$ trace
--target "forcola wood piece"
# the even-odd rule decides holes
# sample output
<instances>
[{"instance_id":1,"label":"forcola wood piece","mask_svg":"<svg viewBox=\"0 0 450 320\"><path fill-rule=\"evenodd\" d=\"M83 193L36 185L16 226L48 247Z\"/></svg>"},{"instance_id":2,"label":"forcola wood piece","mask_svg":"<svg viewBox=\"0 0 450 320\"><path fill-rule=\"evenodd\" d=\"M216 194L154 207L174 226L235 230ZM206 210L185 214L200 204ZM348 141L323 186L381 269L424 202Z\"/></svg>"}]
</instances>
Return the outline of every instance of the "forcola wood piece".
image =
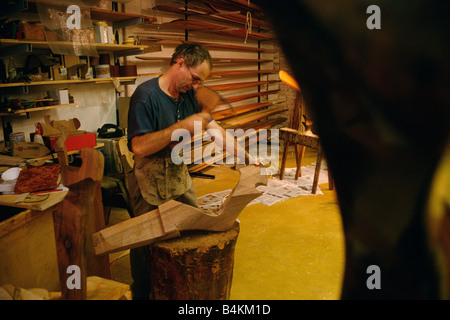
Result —
<instances>
[{"instance_id":1,"label":"forcola wood piece","mask_svg":"<svg viewBox=\"0 0 450 320\"><path fill-rule=\"evenodd\" d=\"M94 275L106 278L110 278L109 260L107 256L103 257L96 256L94 252L91 235L95 232L105 227L101 197L101 182L103 177L104 161L102 153L92 148L85 148L80 150L82 162L81 167L73 167L68 165L65 144L67 133L64 129L61 136L56 142L55 147L61 167L61 176L62 182L69 190L59 209L53 213L56 245L61 286L62 298L66 300L82 300L86 299L87 276ZM67 284L72 273L70 266L78 266L80 270L80 279L81 287L69 288Z\"/></svg>"},{"instance_id":2,"label":"forcola wood piece","mask_svg":"<svg viewBox=\"0 0 450 320\"><path fill-rule=\"evenodd\" d=\"M237 184L217 212L210 212L181 203L175 200L171 200L161 205L157 209L102 230L92 235L96 255L100 255L151 244L158 241L165 240L179 236L181 231L189 230L225 231L231 228L246 205L262 194L256 187L267 184L267 176L261 174L259 166L249 165L240 169L240 178Z\"/></svg>"}]
</instances>

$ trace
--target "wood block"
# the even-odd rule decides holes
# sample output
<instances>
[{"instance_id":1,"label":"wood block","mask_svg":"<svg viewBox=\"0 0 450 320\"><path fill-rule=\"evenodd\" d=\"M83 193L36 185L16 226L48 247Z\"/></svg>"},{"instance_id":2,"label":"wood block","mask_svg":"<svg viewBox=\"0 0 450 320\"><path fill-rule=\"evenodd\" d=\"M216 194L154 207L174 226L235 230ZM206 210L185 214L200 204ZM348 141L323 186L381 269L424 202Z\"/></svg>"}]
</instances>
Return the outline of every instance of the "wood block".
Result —
<instances>
[{"instance_id":1,"label":"wood block","mask_svg":"<svg viewBox=\"0 0 450 320\"><path fill-rule=\"evenodd\" d=\"M183 233L182 237L156 243L149 246L151 282L152 286L151 298L157 300L225 300L229 299L232 281L235 246L239 232L239 223L236 222L231 229L223 232L191 231Z\"/></svg>"}]
</instances>

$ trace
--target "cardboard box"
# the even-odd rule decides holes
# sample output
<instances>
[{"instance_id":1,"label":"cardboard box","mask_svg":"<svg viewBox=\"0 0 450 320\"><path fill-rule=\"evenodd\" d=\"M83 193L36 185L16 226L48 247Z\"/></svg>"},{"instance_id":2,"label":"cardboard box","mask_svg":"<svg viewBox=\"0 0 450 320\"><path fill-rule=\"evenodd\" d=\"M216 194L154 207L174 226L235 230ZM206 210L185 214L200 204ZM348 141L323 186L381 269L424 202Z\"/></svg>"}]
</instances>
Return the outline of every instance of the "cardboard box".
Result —
<instances>
[{"instance_id":1,"label":"cardboard box","mask_svg":"<svg viewBox=\"0 0 450 320\"><path fill-rule=\"evenodd\" d=\"M78 134L78 132L71 132L71 134L66 140L65 144L67 152L77 150L84 148L95 147L97 143L96 142L96 134L92 133ZM50 142L51 149L54 150L54 143L58 140L59 136L50 136L48 138ZM84 132L83 130L79 132Z\"/></svg>"},{"instance_id":2,"label":"cardboard box","mask_svg":"<svg viewBox=\"0 0 450 320\"><path fill-rule=\"evenodd\" d=\"M39 158L44 156L50 153L50 150L45 146L41 144L32 142L24 142L14 141L13 144L12 149L13 155L14 157L18 157L26 159Z\"/></svg>"},{"instance_id":3,"label":"cardboard box","mask_svg":"<svg viewBox=\"0 0 450 320\"><path fill-rule=\"evenodd\" d=\"M59 104L69 104L69 96L68 89L60 89L56 90L53 90L47 91L47 96L52 99L59 101Z\"/></svg>"}]
</instances>

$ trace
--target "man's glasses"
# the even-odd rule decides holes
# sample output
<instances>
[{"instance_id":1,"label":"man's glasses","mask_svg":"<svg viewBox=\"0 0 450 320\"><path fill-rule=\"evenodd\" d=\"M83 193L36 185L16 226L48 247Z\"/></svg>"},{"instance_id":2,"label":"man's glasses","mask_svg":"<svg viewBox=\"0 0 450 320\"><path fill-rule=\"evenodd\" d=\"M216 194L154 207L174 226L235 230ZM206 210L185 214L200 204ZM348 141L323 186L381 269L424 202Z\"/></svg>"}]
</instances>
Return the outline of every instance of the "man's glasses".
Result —
<instances>
[{"instance_id":1,"label":"man's glasses","mask_svg":"<svg viewBox=\"0 0 450 320\"><path fill-rule=\"evenodd\" d=\"M203 81L199 77L194 75L190 70L190 68L186 65L187 68L190 74L192 79L192 83L195 84L197 84L202 85Z\"/></svg>"}]
</instances>

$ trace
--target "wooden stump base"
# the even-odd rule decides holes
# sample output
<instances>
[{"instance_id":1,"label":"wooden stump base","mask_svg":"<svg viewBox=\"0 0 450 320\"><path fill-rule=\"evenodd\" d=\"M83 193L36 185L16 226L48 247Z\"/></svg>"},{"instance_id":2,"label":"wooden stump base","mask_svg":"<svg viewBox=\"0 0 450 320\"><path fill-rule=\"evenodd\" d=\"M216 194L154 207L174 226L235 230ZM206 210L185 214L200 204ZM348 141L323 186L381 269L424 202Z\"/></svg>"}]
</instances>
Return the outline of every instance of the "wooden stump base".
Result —
<instances>
[{"instance_id":1,"label":"wooden stump base","mask_svg":"<svg viewBox=\"0 0 450 320\"><path fill-rule=\"evenodd\" d=\"M152 293L151 298L157 300L229 300L233 271L235 246L239 232L239 223L236 222L231 229L223 232L193 231L183 232L181 237L156 243L149 246Z\"/></svg>"}]
</instances>

